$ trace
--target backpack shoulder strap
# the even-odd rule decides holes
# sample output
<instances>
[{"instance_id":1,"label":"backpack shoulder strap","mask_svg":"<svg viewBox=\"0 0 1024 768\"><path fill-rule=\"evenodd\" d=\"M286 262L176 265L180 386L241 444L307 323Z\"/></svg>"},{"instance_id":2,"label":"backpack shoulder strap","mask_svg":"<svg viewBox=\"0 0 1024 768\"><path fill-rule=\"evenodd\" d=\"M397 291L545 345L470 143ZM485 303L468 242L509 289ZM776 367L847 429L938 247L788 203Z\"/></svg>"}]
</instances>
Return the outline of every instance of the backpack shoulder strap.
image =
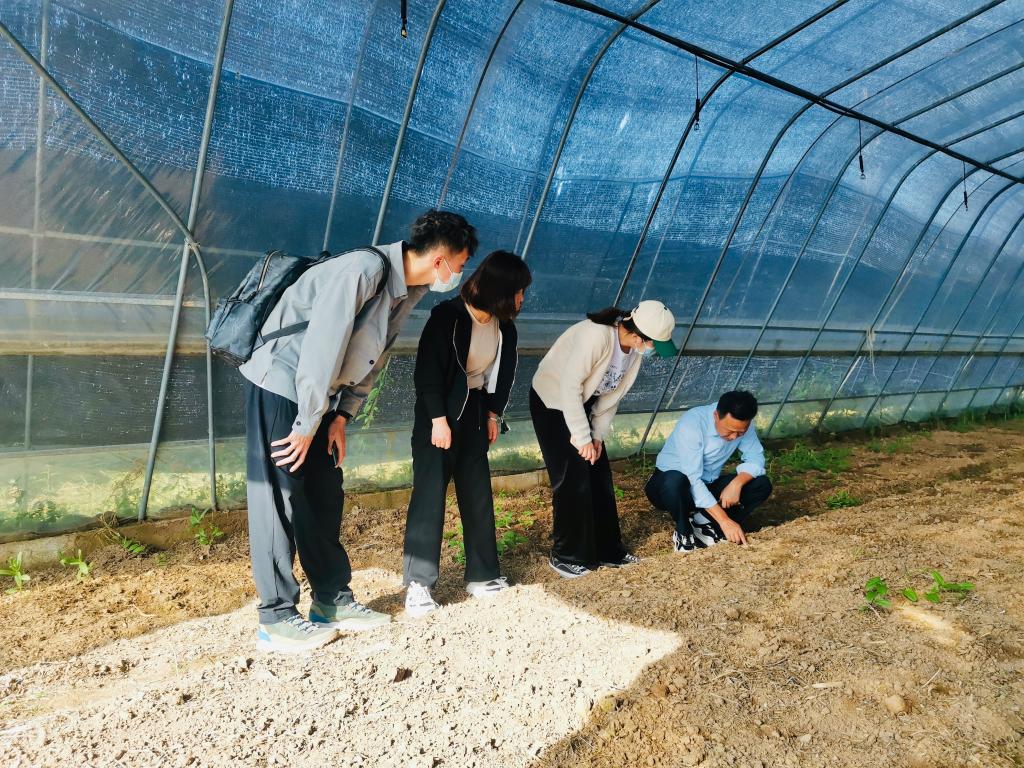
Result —
<instances>
[{"instance_id":1,"label":"backpack shoulder strap","mask_svg":"<svg viewBox=\"0 0 1024 768\"><path fill-rule=\"evenodd\" d=\"M374 295L377 296L383 292L389 280L392 267L390 260L383 251L374 246L367 246L364 250L370 251L376 254L381 260L383 268L382 276Z\"/></svg>"},{"instance_id":2,"label":"backpack shoulder strap","mask_svg":"<svg viewBox=\"0 0 1024 768\"><path fill-rule=\"evenodd\" d=\"M351 255L360 251L368 251L377 255L381 261L383 268L382 275L374 294L373 298L377 297L384 291L389 279L392 266L390 260L384 252L374 246L366 246L340 254L329 255L324 251L316 262L319 263L345 255ZM306 329L309 325L309 321L302 321L281 328L272 332L258 337L261 345L278 338L296 334ZM361 306L359 312L363 311Z\"/></svg>"}]
</instances>

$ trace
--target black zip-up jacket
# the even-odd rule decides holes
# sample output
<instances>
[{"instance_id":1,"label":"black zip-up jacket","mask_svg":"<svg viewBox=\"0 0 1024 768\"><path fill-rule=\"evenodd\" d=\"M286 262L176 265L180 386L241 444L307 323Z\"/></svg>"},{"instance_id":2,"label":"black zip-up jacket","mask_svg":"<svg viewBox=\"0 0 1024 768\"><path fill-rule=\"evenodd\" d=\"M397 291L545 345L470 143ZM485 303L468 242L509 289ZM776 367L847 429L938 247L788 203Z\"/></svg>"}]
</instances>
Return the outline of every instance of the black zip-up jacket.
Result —
<instances>
[{"instance_id":1,"label":"black zip-up jacket","mask_svg":"<svg viewBox=\"0 0 1024 768\"><path fill-rule=\"evenodd\" d=\"M430 419L447 416L451 425L460 418L468 398L468 380L466 372L473 322L462 298L458 296L440 303L434 307L420 337L415 365L414 382L418 403L421 403ZM517 365L517 331L513 321L500 323L501 345L495 392L487 394L485 386L484 401L488 411L498 415L504 428L504 412L508 403Z\"/></svg>"}]
</instances>

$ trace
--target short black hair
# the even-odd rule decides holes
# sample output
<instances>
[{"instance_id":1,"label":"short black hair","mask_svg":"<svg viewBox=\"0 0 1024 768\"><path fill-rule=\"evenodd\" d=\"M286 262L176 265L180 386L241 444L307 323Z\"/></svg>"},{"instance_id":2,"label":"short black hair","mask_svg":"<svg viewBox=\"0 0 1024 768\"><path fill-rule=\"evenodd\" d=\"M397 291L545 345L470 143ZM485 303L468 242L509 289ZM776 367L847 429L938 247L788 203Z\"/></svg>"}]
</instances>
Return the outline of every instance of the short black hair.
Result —
<instances>
[{"instance_id":1,"label":"short black hair","mask_svg":"<svg viewBox=\"0 0 1024 768\"><path fill-rule=\"evenodd\" d=\"M463 299L474 307L497 317L500 322L506 322L514 318L517 313L515 305L515 296L520 290L524 290L532 283L532 275L524 260L513 252L498 250L489 254L476 269L463 286L460 292Z\"/></svg>"},{"instance_id":2,"label":"short black hair","mask_svg":"<svg viewBox=\"0 0 1024 768\"><path fill-rule=\"evenodd\" d=\"M756 397L749 391L740 390L727 392L720 397L716 409L720 417L730 415L740 421L751 421L756 417L758 410L758 403Z\"/></svg>"},{"instance_id":3,"label":"short black hair","mask_svg":"<svg viewBox=\"0 0 1024 768\"><path fill-rule=\"evenodd\" d=\"M454 212L431 209L416 219L411 229L409 244L413 250L422 253L439 246L446 246L456 253L467 250L471 257L478 247L478 239L475 228L462 216Z\"/></svg>"}]
</instances>

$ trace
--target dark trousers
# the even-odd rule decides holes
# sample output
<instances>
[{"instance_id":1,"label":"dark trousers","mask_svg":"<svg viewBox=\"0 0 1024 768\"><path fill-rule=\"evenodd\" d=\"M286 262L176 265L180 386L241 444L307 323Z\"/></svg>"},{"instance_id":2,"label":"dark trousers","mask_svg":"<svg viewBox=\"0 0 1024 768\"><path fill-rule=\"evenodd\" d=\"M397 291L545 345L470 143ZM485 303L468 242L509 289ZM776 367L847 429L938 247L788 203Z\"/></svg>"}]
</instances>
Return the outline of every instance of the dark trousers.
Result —
<instances>
[{"instance_id":1,"label":"dark trousers","mask_svg":"<svg viewBox=\"0 0 1024 768\"><path fill-rule=\"evenodd\" d=\"M487 416L480 390L471 390L460 419L452 425L452 443L449 449L440 449L431 444L432 423L421 403L417 402L412 438L413 486L408 512L403 557L403 581L407 585L414 581L429 588L434 586L438 578L448 483L453 479L463 528L466 581L488 581L500 577L496 542L493 502L488 459Z\"/></svg>"},{"instance_id":2,"label":"dark trousers","mask_svg":"<svg viewBox=\"0 0 1024 768\"><path fill-rule=\"evenodd\" d=\"M312 588L314 600L326 604L343 604L353 600L349 587L351 568L348 556L339 540L344 498L342 473L327 450L327 433L331 414L321 422L302 466L293 473L288 466L277 467L269 454L279 449L269 443L287 437L297 413L297 404L248 382L246 407L248 516L251 562L259 600L259 621L265 624L277 622L296 614L300 588L293 572L293 562L296 551Z\"/></svg>"},{"instance_id":3,"label":"dark trousers","mask_svg":"<svg viewBox=\"0 0 1024 768\"><path fill-rule=\"evenodd\" d=\"M561 410L547 408L535 391L531 389L530 396L531 417L551 482L553 513L553 555L566 562L591 567L603 562L619 562L627 554L622 542L610 464L605 450L593 466L581 456L570 441L570 433ZM593 401L586 403L588 416Z\"/></svg>"},{"instance_id":4,"label":"dark trousers","mask_svg":"<svg viewBox=\"0 0 1024 768\"><path fill-rule=\"evenodd\" d=\"M654 473L645 486L645 493L653 506L669 513L675 522L677 532L683 535L692 535L691 517L696 511L704 511L697 507L693 500L689 478L683 473L675 470L665 471L656 469ZM725 510L729 517L741 525L754 510L769 497L773 486L767 476L763 475L748 482L740 492L740 504ZM717 501L726 487L737 476L733 474L724 474L714 481L705 484ZM713 526L721 532L720 528L710 515L706 515Z\"/></svg>"}]
</instances>

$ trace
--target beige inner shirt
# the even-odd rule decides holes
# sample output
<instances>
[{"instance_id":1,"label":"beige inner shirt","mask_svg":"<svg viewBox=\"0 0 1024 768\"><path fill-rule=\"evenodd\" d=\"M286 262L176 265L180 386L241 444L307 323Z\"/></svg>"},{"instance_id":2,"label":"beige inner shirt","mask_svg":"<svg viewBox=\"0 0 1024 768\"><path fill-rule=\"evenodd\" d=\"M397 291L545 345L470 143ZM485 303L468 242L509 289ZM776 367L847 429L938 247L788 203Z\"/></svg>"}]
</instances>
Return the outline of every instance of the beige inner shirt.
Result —
<instances>
[{"instance_id":1,"label":"beige inner shirt","mask_svg":"<svg viewBox=\"0 0 1024 768\"><path fill-rule=\"evenodd\" d=\"M497 320L492 316L487 323L480 323L474 316L472 311L467 308L473 323L467 362L468 389L484 389L488 373L495 362L499 337L499 329Z\"/></svg>"}]
</instances>

